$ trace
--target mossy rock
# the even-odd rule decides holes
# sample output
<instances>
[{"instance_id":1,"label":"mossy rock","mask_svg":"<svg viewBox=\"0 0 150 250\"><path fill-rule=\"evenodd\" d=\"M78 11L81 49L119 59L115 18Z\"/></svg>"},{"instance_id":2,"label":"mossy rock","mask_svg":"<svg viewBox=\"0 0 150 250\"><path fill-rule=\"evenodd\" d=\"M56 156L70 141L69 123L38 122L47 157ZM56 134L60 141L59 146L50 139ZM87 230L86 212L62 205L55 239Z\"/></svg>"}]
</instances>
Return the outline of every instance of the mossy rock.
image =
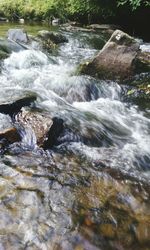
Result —
<instances>
[{"instance_id":1,"label":"mossy rock","mask_svg":"<svg viewBox=\"0 0 150 250\"><path fill-rule=\"evenodd\" d=\"M142 108L150 108L150 74L142 74L141 76L139 75L137 76L137 80L136 78L132 80L127 82L126 84L128 85L126 91L125 96L125 100L137 104Z\"/></svg>"},{"instance_id":2,"label":"mossy rock","mask_svg":"<svg viewBox=\"0 0 150 250\"><path fill-rule=\"evenodd\" d=\"M138 55L135 61L135 67L136 73L145 72L150 72L150 53L148 52L142 52L138 53Z\"/></svg>"}]
</instances>

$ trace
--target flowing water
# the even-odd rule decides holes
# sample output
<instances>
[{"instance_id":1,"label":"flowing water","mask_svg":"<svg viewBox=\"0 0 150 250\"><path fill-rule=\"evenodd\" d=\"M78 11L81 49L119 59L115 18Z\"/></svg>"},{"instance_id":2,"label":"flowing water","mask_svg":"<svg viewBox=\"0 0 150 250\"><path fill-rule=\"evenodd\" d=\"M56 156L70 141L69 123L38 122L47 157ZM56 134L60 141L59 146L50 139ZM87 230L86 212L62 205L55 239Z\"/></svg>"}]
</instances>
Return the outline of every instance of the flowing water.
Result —
<instances>
[{"instance_id":1,"label":"flowing water","mask_svg":"<svg viewBox=\"0 0 150 250\"><path fill-rule=\"evenodd\" d=\"M80 62L95 55L107 40L103 34L98 34L62 32L70 41L60 46L57 55L49 55L41 51L33 44L30 49L11 54L9 58L4 60L0 77L0 100L4 99L19 92L30 91L38 96L35 106L48 112L53 117L58 117L64 120L66 128L65 132L58 139L58 143L50 150L45 151L37 147L35 135L29 132L24 135L21 143L15 143L10 146L8 151L3 154L0 159L0 249L40 249L45 250L49 249L78 250L115 249L148 250L150 245L150 208L149 204L150 186L149 178L150 174L150 129L149 110L144 110L133 104L123 101L123 86L111 81L101 81L88 76L75 75L76 68ZM141 45L144 50L149 49L149 44ZM1 118L1 126L7 121Z\"/></svg>"}]
</instances>

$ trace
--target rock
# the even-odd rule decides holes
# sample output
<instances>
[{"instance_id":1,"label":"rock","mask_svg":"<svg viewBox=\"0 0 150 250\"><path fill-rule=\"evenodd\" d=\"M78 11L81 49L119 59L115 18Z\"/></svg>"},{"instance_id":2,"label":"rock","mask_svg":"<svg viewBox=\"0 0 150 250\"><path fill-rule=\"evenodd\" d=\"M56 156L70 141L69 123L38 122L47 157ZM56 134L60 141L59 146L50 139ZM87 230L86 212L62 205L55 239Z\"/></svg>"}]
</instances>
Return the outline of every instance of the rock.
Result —
<instances>
[{"instance_id":1,"label":"rock","mask_svg":"<svg viewBox=\"0 0 150 250\"><path fill-rule=\"evenodd\" d=\"M120 80L128 78L133 75L134 75L135 71L135 61L138 54L140 45L139 44L135 39L131 37L127 34L119 30L116 30L100 52L99 52L97 56L89 62L87 62L81 66L80 72L86 74L91 75L95 77L106 79Z\"/></svg>"},{"instance_id":2,"label":"rock","mask_svg":"<svg viewBox=\"0 0 150 250\"><path fill-rule=\"evenodd\" d=\"M137 56L135 62L136 71L137 73L146 72L150 72L150 52L142 52L140 51Z\"/></svg>"},{"instance_id":3,"label":"rock","mask_svg":"<svg viewBox=\"0 0 150 250\"><path fill-rule=\"evenodd\" d=\"M69 24L67 26L67 24L63 26L61 26L61 30L63 30L69 32L89 32L87 33L91 32L95 32L95 30L93 29L80 27Z\"/></svg>"},{"instance_id":4,"label":"rock","mask_svg":"<svg viewBox=\"0 0 150 250\"><path fill-rule=\"evenodd\" d=\"M59 25L61 22L62 21L58 18L56 18L52 20L52 25L55 26Z\"/></svg>"},{"instance_id":5,"label":"rock","mask_svg":"<svg viewBox=\"0 0 150 250\"><path fill-rule=\"evenodd\" d=\"M43 113L37 110L28 109L22 108L20 113L16 116L16 121L20 124L26 129L31 129L34 133L36 137L37 141L37 143L39 146L43 146L45 141L48 139L48 133L53 124L53 122L51 118L47 113Z\"/></svg>"},{"instance_id":6,"label":"rock","mask_svg":"<svg viewBox=\"0 0 150 250\"><path fill-rule=\"evenodd\" d=\"M7 94L4 95L4 99L1 99L0 102L0 113L6 114L10 114L8 115L12 116L20 111L20 109L24 106L28 106L33 102L36 100L36 96L34 93L26 92L21 94L23 95L20 95L20 92L15 93L15 92L8 91Z\"/></svg>"},{"instance_id":7,"label":"rock","mask_svg":"<svg viewBox=\"0 0 150 250\"><path fill-rule=\"evenodd\" d=\"M124 99L125 101L132 102L138 105L143 109L144 108L150 108L150 74L145 73L141 73L143 74L137 75L131 80L126 82L127 87L124 92L125 92Z\"/></svg>"},{"instance_id":8,"label":"rock","mask_svg":"<svg viewBox=\"0 0 150 250\"><path fill-rule=\"evenodd\" d=\"M21 140L19 139L21 139L19 134L17 130L12 123L11 119L8 115L0 114L0 121L1 119L0 128L0 146L2 149L3 143L4 142L3 140L1 145L1 140L5 139L5 144L7 140L8 143L13 143L19 141Z\"/></svg>"},{"instance_id":9,"label":"rock","mask_svg":"<svg viewBox=\"0 0 150 250\"><path fill-rule=\"evenodd\" d=\"M8 57L10 53L15 52L19 52L19 51L24 49L23 46L22 46L19 44L15 42L4 39L0 39L0 51L1 51L7 55Z\"/></svg>"},{"instance_id":10,"label":"rock","mask_svg":"<svg viewBox=\"0 0 150 250\"><path fill-rule=\"evenodd\" d=\"M0 22L8 22L8 19L4 17L0 17Z\"/></svg>"},{"instance_id":11,"label":"rock","mask_svg":"<svg viewBox=\"0 0 150 250\"><path fill-rule=\"evenodd\" d=\"M49 51L47 52L52 52L56 49L58 48L58 44L65 43L63 42L68 42L67 38L64 36L60 34L55 32L51 32L46 30L41 30L43 31L39 31L37 37L35 37L35 41L36 39L39 43L42 49Z\"/></svg>"},{"instance_id":12,"label":"rock","mask_svg":"<svg viewBox=\"0 0 150 250\"><path fill-rule=\"evenodd\" d=\"M92 24L88 26L88 28L92 28L91 29L103 31L104 30L114 30L118 29L118 26L116 25L102 24Z\"/></svg>"},{"instance_id":13,"label":"rock","mask_svg":"<svg viewBox=\"0 0 150 250\"><path fill-rule=\"evenodd\" d=\"M28 42L28 38L27 33L23 30L25 29L9 29L7 34L7 38L10 40L12 40L16 42L26 43L25 44Z\"/></svg>"},{"instance_id":14,"label":"rock","mask_svg":"<svg viewBox=\"0 0 150 250\"><path fill-rule=\"evenodd\" d=\"M67 38L61 34L56 32L52 32L45 30L40 31L38 33L38 37L45 40L49 40L54 43L57 44L68 42Z\"/></svg>"},{"instance_id":15,"label":"rock","mask_svg":"<svg viewBox=\"0 0 150 250\"><path fill-rule=\"evenodd\" d=\"M48 113L33 109L22 108L21 112L16 116L16 121L22 126L26 129L31 129L34 133L36 137L38 146L45 148L43 149L51 148L55 143L57 138L62 131L63 129L63 120L55 117L55 118L52 119Z\"/></svg>"}]
</instances>

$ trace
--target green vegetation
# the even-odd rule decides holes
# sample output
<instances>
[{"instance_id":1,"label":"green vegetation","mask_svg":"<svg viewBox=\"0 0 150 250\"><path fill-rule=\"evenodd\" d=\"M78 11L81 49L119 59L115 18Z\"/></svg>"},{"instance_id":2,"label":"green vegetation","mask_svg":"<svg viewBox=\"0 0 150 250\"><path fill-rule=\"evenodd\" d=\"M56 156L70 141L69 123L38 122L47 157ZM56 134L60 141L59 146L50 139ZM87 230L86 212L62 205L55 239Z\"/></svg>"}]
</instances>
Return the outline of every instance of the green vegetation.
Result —
<instances>
[{"instance_id":1,"label":"green vegetation","mask_svg":"<svg viewBox=\"0 0 150 250\"><path fill-rule=\"evenodd\" d=\"M9 20L14 20L18 19L18 17L22 18L29 19L43 20L48 19L52 16L58 17L63 20L68 19L76 19L81 21L85 23L92 21L93 19L97 19L101 18L101 20L106 20L116 15L117 8L124 8L129 7L133 11L140 8L144 6L150 6L150 2L147 0L44 0L0 0L0 9L1 15L6 16Z\"/></svg>"}]
</instances>

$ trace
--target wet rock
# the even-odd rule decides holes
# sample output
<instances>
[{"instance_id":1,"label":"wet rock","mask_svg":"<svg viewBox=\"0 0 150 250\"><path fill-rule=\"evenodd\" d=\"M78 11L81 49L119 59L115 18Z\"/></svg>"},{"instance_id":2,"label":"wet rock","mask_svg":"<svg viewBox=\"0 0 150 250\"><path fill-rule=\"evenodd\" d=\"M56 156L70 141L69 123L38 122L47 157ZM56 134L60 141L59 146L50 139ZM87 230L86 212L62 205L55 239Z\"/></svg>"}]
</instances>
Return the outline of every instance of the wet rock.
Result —
<instances>
[{"instance_id":1,"label":"wet rock","mask_svg":"<svg viewBox=\"0 0 150 250\"><path fill-rule=\"evenodd\" d=\"M81 73L88 74L99 78L110 79L120 80L128 78L134 74L136 70L136 66L135 64L136 58L138 54L140 45L133 37L131 37L127 34L119 30L116 30L112 35L108 42L107 42L103 48L95 58L89 62L84 63L86 64L81 65Z\"/></svg>"},{"instance_id":2,"label":"wet rock","mask_svg":"<svg viewBox=\"0 0 150 250\"><path fill-rule=\"evenodd\" d=\"M24 49L22 46L15 42L4 39L0 39L0 51L1 51L0 53L2 53L7 57L8 57L10 53L14 52L18 52Z\"/></svg>"},{"instance_id":3,"label":"wet rock","mask_svg":"<svg viewBox=\"0 0 150 250\"><path fill-rule=\"evenodd\" d=\"M0 128L0 146L1 150L5 145L5 144L10 143L12 143L20 141L20 139L21 139L19 134L17 130L12 123L11 119L8 115L0 114L0 121L1 119Z\"/></svg>"},{"instance_id":4,"label":"wet rock","mask_svg":"<svg viewBox=\"0 0 150 250\"><path fill-rule=\"evenodd\" d=\"M135 244L137 239L141 244L141 249L144 249L144 244L147 243L149 231L149 227L147 222L149 219L148 202L144 201L142 197L142 192L140 193L138 184L128 182L122 180L118 181L103 173L97 179L96 176L93 179L92 177L90 186L86 187L79 187L79 192L76 193L76 203L77 207L74 207L73 214L75 222L79 223L80 231L85 236L92 239L94 234L101 238L101 242L102 242L108 246L101 249L111 248L115 250L115 245L119 243L121 247L116 249L132 249ZM105 239L108 239L106 244ZM137 238L135 240L135 233Z\"/></svg>"},{"instance_id":5,"label":"wet rock","mask_svg":"<svg viewBox=\"0 0 150 250\"><path fill-rule=\"evenodd\" d=\"M37 39L39 39L39 40L42 44L43 49L45 49L49 51L54 49L57 48L57 45L63 43L68 42L67 38L61 34L56 32L52 32L45 30L41 30L43 31L39 31L38 34Z\"/></svg>"},{"instance_id":6,"label":"wet rock","mask_svg":"<svg viewBox=\"0 0 150 250\"><path fill-rule=\"evenodd\" d=\"M27 34L24 29L9 29L7 34L7 38L10 40L20 43L25 43L25 45L28 41L28 37Z\"/></svg>"},{"instance_id":7,"label":"wet rock","mask_svg":"<svg viewBox=\"0 0 150 250\"><path fill-rule=\"evenodd\" d=\"M54 145L56 141L58 136L59 136L63 129L63 120L58 118L57 117L53 118L47 113L40 110L31 109L27 108L22 108L21 112L15 117L17 122L26 130L28 129L32 131L35 135L37 142L38 146L42 147L45 149L50 148Z\"/></svg>"},{"instance_id":8,"label":"wet rock","mask_svg":"<svg viewBox=\"0 0 150 250\"><path fill-rule=\"evenodd\" d=\"M32 130L35 135L37 140L37 144L40 146L43 146L45 141L48 139L48 133L53 124L53 122L51 118L48 114L40 112L35 110L22 108L21 112L17 114L16 118L17 122L22 125L25 129L29 129Z\"/></svg>"},{"instance_id":9,"label":"wet rock","mask_svg":"<svg viewBox=\"0 0 150 250\"><path fill-rule=\"evenodd\" d=\"M135 61L135 65L136 71L137 73L144 72L150 72L150 52L142 52L140 51L137 56Z\"/></svg>"},{"instance_id":10,"label":"wet rock","mask_svg":"<svg viewBox=\"0 0 150 250\"><path fill-rule=\"evenodd\" d=\"M135 76L133 79L125 83L129 86L126 87L124 97L125 101L132 102L138 104L142 109L145 108L149 108L150 106L150 74L142 74Z\"/></svg>"},{"instance_id":11,"label":"wet rock","mask_svg":"<svg viewBox=\"0 0 150 250\"><path fill-rule=\"evenodd\" d=\"M10 94L8 90L7 96L5 93L4 97L4 101L2 98L0 101L0 113L6 114L10 114L8 115L12 116L20 111L21 108L25 106L29 106L31 103L35 101L37 97L36 94L28 92L26 92L20 95L20 92L16 93L16 96L14 92L9 95Z\"/></svg>"}]
</instances>

